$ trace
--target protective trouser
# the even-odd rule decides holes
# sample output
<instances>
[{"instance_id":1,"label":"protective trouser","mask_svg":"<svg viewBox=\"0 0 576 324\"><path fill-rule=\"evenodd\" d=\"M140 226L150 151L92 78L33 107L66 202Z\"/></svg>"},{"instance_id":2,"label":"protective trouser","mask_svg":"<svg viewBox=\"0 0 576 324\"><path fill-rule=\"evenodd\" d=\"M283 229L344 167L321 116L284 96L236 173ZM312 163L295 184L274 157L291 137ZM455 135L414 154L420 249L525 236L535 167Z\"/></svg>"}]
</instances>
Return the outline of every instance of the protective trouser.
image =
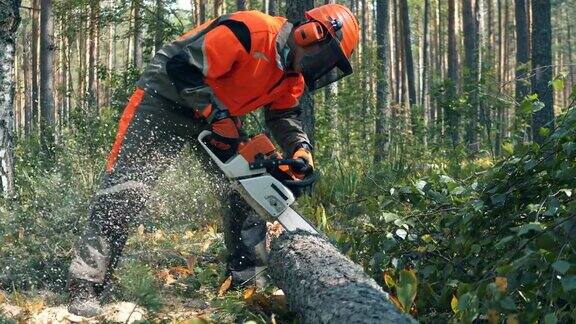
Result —
<instances>
[{"instance_id":1,"label":"protective trouser","mask_svg":"<svg viewBox=\"0 0 576 324\"><path fill-rule=\"evenodd\" d=\"M90 205L88 222L82 235L76 245L74 256L69 269L70 287L74 287L76 283L92 282L97 290L102 288L108 281L117 263L128 236L130 227L137 219L159 175L171 165L188 141L207 171L221 177L205 152L197 143L197 135L209 126L202 120L196 119L168 101L138 89L130 100L122 115L117 136L101 179L101 184ZM223 210L225 239L228 250L228 265L235 282L240 283L253 277L266 264L265 243L266 225L240 197L229 189L220 192Z\"/></svg>"}]
</instances>

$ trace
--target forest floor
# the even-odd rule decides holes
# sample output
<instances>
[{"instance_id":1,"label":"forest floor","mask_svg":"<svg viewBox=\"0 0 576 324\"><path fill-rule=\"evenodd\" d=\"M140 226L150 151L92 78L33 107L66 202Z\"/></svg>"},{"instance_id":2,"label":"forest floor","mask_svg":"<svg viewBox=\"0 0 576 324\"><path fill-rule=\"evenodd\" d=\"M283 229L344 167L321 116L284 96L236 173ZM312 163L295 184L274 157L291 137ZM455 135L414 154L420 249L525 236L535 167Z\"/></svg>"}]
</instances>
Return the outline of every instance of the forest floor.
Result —
<instances>
[{"instance_id":1,"label":"forest floor","mask_svg":"<svg viewBox=\"0 0 576 324\"><path fill-rule=\"evenodd\" d=\"M289 319L294 317L288 313L282 291L272 286L262 289L251 286L244 286L237 289L230 289L230 280L225 275L223 234L218 232L216 225L212 224L198 230L180 229L167 229L147 230L142 224L138 227L127 243L125 253L105 302L105 313L99 317L85 318L69 313L66 308L68 300L68 294L46 290L36 291L0 292L0 323L84 323L113 322L130 323L144 320L168 322L204 323L219 322L275 322L279 319Z\"/></svg>"}]
</instances>

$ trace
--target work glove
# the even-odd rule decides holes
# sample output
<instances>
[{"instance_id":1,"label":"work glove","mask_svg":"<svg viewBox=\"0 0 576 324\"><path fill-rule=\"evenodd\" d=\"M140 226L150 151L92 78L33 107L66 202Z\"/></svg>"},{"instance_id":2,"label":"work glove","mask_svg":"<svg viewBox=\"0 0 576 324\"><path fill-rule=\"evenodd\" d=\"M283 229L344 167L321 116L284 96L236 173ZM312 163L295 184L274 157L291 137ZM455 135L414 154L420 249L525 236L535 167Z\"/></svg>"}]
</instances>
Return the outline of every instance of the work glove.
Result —
<instances>
[{"instance_id":1,"label":"work glove","mask_svg":"<svg viewBox=\"0 0 576 324\"><path fill-rule=\"evenodd\" d=\"M306 167L300 168L293 167L291 168L293 172L297 178L302 179L313 172L314 166L313 159L310 146L306 144L304 144L293 153L292 159L303 159L306 163Z\"/></svg>"},{"instance_id":2,"label":"work glove","mask_svg":"<svg viewBox=\"0 0 576 324\"><path fill-rule=\"evenodd\" d=\"M240 141L240 134L236 123L232 117L226 117L212 122L210 126L211 126L212 135L208 139L208 144L210 148L221 161L225 162L236 154Z\"/></svg>"}]
</instances>

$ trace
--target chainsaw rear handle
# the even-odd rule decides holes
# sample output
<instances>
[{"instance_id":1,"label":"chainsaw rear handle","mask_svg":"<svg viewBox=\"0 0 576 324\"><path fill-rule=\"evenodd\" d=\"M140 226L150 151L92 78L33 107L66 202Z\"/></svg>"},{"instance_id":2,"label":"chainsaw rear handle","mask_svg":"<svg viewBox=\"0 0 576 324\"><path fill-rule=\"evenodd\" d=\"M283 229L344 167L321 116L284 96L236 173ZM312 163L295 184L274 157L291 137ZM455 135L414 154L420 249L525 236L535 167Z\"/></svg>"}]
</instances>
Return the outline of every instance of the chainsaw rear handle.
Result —
<instances>
[{"instance_id":1,"label":"chainsaw rear handle","mask_svg":"<svg viewBox=\"0 0 576 324\"><path fill-rule=\"evenodd\" d=\"M270 169L274 169L281 165L291 166L295 172L302 173L306 173L310 169L310 165L303 159L299 158L300 159L269 159L257 158L255 161L249 164L249 167L251 170L263 168Z\"/></svg>"},{"instance_id":2,"label":"chainsaw rear handle","mask_svg":"<svg viewBox=\"0 0 576 324\"><path fill-rule=\"evenodd\" d=\"M306 174L312 170L311 166L302 158L294 159L271 159L257 158L256 161L249 164L250 169L257 169L264 168L268 170L272 170L277 168L278 166L283 165L289 166L296 172ZM302 188L311 186L318 178L318 173L313 172L309 174L302 180L279 180L285 185L293 188L295 187Z\"/></svg>"},{"instance_id":3,"label":"chainsaw rear handle","mask_svg":"<svg viewBox=\"0 0 576 324\"><path fill-rule=\"evenodd\" d=\"M312 173L301 180L281 180L281 182L285 185L289 187L308 187L310 186L318 179L319 175L317 172Z\"/></svg>"}]
</instances>

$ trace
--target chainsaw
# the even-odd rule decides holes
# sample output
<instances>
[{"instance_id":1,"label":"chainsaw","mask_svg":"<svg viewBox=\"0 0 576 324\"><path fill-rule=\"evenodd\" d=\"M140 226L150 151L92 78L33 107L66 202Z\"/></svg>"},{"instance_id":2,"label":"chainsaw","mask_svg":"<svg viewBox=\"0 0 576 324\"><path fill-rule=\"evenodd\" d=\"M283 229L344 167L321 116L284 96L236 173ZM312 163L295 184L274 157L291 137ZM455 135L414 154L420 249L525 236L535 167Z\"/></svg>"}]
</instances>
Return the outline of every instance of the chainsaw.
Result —
<instances>
[{"instance_id":1,"label":"chainsaw","mask_svg":"<svg viewBox=\"0 0 576 324\"><path fill-rule=\"evenodd\" d=\"M300 188L309 186L316 180L317 174L314 173L301 180L291 177L289 168L303 169L307 166L306 162L300 159L282 159L271 140L264 134L258 134L246 141L241 143L236 154L226 161L222 161L210 150L205 141L212 133L206 130L200 133L198 139L201 145L220 169L230 181L233 189L265 220L276 220L289 232L301 230L315 234L319 233L307 220L292 208L296 199L294 192Z\"/></svg>"}]
</instances>

